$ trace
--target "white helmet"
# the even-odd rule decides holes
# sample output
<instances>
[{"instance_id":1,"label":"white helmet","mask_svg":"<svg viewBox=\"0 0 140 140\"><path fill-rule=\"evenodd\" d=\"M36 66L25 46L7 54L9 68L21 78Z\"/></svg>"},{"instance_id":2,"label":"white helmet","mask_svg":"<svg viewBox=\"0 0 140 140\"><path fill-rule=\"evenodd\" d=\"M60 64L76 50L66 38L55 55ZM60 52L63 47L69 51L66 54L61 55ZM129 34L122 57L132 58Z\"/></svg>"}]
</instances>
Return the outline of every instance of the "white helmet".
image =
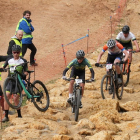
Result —
<instances>
[{"instance_id":1,"label":"white helmet","mask_svg":"<svg viewBox=\"0 0 140 140\"><path fill-rule=\"evenodd\" d=\"M113 39L109 39L111 40L108 40L107 44L108 48L112 48L112 47L116 46L116 41Z\"/></svg>"}]
</instances>

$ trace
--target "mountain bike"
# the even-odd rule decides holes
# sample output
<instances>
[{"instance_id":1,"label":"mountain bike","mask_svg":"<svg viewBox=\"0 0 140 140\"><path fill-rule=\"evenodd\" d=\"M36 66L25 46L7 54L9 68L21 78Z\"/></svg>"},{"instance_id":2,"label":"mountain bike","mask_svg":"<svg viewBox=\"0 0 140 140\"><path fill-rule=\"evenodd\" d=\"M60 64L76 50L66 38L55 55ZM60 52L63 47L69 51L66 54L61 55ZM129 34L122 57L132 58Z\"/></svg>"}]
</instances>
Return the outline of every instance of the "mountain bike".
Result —
<instances>
[{"instance_id":1,"label":"mountain bike","mask_svg":"<svg viewBox=\"0 0 140 140\"><path fill-rule=\"evenodd\" d=\"M118 74L116 72L115 67L114 69L113 65L120 65L118 64L104 64L106 65L106 69L108 70L107 74L104 75L101 81L101 94L103 99L110 98L115 99L115 93L117 97L120 101L122 99L123 93L123 78L122 73L120 77L122 81L122 82L120 85L118 82Z\"/></svg>"},{"instance_id":2,"label":"mountain bike","mask_svg":"<svg viewBox=\"0 0 140 140\"><path fill-rule=\"evenodd\" d=\"M14 73L11 77L7 77L4 82L3 87L3 91L5 99L7 103L11 108L16 109L20 108L22 104L22 99L23 93L22 95L22 90L24 91L26 95L28 100L32 102L39 111L44 112L48 109L49 105L49 95L47 89L43 83L39 80L35 80L32 84L30 81L31 75L34 71L27 71L29 76L28 77L25 81L26 85L23 83L22 76L22 74L17 71L17 70L19 66L23 66L28 63L23 63L21 64L13 67L7 68L11 71L10 72ZM11 102L11 95L13 100ZM8 87L8 92L7 90Z\"/></svg>"},{"instance_id":3,"label":"mountain bike","mask_svg":"<svg viewBox=\"0 0 140 140\"><path fill-rule=\"evenodd\" d=\"M121 69L123 75L124 87L126 87L128 85L129 81L130 74L129 63L129 57L128 60L127 59L126 63L120 65L120 69ZM125 55L123 52L123 56L122 60L124 60ZM136 53L136 51L132 51L132 53ZM128 53L130 52L128 51L127 51Z\"/></svg>"},{"instance_id":4,"label":"mountain bike","mask_svg":"<svg viewBox=\"0 0 140 140\"><path fill-rule=\"evenodd\" d=\"M71 109L72 113L75 113L75 121L78 121L79 110L81 95L82 97L82 87L79 85L82 83L82 79L75 79L75 82L73 86L73 95L71 99ZM86 83L90 83L94 81L89 80L85 80ZM74 80L72 79L64 79L67 81Z\"/></svg>"}]
</instances>

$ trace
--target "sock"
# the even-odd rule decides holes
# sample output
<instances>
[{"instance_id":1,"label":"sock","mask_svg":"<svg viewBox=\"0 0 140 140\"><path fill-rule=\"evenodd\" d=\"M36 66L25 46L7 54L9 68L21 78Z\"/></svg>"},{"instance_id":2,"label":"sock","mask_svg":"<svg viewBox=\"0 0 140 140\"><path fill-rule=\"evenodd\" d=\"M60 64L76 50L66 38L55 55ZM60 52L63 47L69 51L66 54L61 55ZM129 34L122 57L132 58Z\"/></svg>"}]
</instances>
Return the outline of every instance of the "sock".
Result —
<instances>
[{"instance_id":1,"label":"sock","mask_svg":"<svg viewBox=\"0 0 140 140\"><path fill-rule=\"evenodd\" d=\"M69 98L72 98L73 93L69 93Z\"/></svg>"},{"instance_id":2,"label":"sock","mask_svg":"<svg viewBox=\"0 0 140 140\"><path fill-rule=\"evenodd\" d=\"M80 102L82 99L82 94L80 97Z\"/></svg>"},{"instance_id":3,"label":"sock","mask_svg":"<svg viewBox=\"0 0 140 140\"><path fill-rule=\"evenodd\" d=\"M22 117L21 114L21 110L19 109L18 111L17 109L18 117Z\"/></svg>"},{"instance_id":4,"label":"sock","mask_svg":"<svg viewBox=\"0 0 140 140\"><path fill-rule=\"evenodd\" d=\"M5 117L8 118L8 114L9 110L5 110Z\"/></svg>"}]
</instances>

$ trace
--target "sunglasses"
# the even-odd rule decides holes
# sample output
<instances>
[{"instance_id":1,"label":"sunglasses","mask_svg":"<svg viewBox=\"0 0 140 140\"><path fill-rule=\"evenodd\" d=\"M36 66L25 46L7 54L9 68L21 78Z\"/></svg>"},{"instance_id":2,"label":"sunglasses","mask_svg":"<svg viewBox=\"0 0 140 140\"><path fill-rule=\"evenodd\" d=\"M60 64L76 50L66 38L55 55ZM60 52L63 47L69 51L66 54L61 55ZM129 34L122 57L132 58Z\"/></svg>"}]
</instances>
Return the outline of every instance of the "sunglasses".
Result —
<instances>
[{"instance_id":1,"label":"sunglasses","mask_svg":"<svg viewBox=\"0 0 140 140\"><path fill-rule=\"evenodd\" d=\"M79 60L83 60L84 58L85 57L81 58L76 58Z\"/></svg>"},{"instance_id":2,"label":"sunglasses","mask_svg":"<svg viewBox=\"0 0 140 140\"><path fill-rule=\"evenodd\" d=\"M114 46L110 48L111 50L115 48L115 46Z\"/></svg>"},{"instance_id":3,"label":"sunglasses","mask_svg":"<svg viewBox=\"0 0 140 140\"><path fill-rule=\"evenodd\" d=\"M19 54L21 52L13 52L13 54Z\"/></svg>"}]
</instances>

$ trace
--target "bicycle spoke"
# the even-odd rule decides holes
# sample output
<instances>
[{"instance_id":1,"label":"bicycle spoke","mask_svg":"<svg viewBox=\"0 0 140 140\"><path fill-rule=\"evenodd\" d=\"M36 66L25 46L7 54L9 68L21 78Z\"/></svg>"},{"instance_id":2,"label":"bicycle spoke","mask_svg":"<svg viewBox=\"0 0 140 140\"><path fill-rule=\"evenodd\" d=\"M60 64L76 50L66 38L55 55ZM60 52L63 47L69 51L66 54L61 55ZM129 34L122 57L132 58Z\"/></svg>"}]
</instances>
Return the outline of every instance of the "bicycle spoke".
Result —
<instances>
[{"instance_id":1,"label":"bicycle spoke","mask_svg":"<svg viewBox=\"0 0 140 140\"><path fill-rule=\"evenodd\" d=\"M35 81L34 81L33 85L35 86L33 87L32 88L32 94L34 95L34 99L33 102L36 108L40 111L42 111L42 112L47 110L49 106L49 97L48 92L45 86L41 81L37 80Z\"/></svg>"}]
</instances>

